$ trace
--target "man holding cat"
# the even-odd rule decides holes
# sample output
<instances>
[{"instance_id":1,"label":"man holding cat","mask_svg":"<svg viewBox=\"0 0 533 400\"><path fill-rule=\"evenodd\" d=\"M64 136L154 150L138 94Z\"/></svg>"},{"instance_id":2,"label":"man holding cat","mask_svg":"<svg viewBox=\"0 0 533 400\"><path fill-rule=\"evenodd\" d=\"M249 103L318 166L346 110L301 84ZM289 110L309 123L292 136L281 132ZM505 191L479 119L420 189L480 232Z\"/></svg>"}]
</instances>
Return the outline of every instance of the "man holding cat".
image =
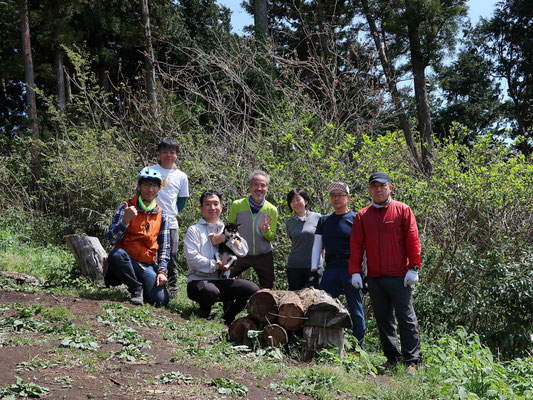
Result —
<instances>
[{"instance_id":1,"label":"man holding cat","mask_svg":"<svg viewBox=\"0 0 533 400\"><path fill-rule=\"evenodd\" d=\"M252 266L258 276L260 287L272 289L274 282L274 267L271 241L275 239L278 213L276 207L265 199L269 186L270 178L264 171L256 170L249 175L249 196L233 202L230 209L228 221L240 224L239 233L248 243L249 249L247 256L238 259L231 270L231 277L236 277Z\"/></svg>"},{"instance_id":2,"label":"man holding cat","mask_svg":"<svg viewBox=\"0 0 533 400\"><path fill-rule=\"evenodd\" d=\"M188 276L187 293L189 298L200 304L200 316L208 318L212 307L217 302L223 302L228 306L224 308L223 320L226 325L231 324L237 314L245 308L249 297L260 288L254 283L243 279L230 279L227 264L232 255L228 255L217 261L215 257L217 250L215 246L226 240L222 233L225 224L219 219L222 211L221 194L214 190L204 191L200 198L200 208L202 216L198 223L189 227L184 239L184 253L188 267Z\"/></svg>"}]
</instances>

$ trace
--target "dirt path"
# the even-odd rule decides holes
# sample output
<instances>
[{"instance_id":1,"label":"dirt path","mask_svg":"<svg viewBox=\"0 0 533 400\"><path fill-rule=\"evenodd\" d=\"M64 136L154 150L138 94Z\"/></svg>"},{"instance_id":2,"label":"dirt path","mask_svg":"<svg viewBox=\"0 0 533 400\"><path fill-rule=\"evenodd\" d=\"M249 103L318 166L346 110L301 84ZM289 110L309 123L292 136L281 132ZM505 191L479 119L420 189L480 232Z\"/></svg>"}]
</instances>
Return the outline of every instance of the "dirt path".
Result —
<instances>
[{"instance_id":1,"label":"dirt path","mask_svg":"<svg viewBox=\"0 0 533 400\"><path fill-rule=\"evenodd\" d=\"M208 366L202 367L173 360L174 345L164 340L161 327L135 326L136 333L151 342L150 347L142 350L151 356L145 359L129 361L109 356L123 348L120 343L106 340L117 327L102 322L98 316L103 314L105 305L132 307L128 304L66 296L58 296L45 293L27 293L12 291L0 291L0 389L15 383L16 376L50 390L43 398L58 399L205 399L238 397L220 393L209 382L214 378L227 378L240 383L249 389L244 398L255 400L281 398L306 399L306 396L284 394L280 396L268 388L270 382L260 382L252 373L244 372L237 375ZM67 314L77 328L90 333L101 347L93 351L60 347L62 339L50 332L44 333L42 329L32 329L31 321L42 321L41 315L47 315L49 326L58 326L53 316L62 313L57 310L68 310ZM42 310L39 315L26 318L20 318L21 309L39 306L51 313ZM177 325L185 323L180 317L165 310L157 310ZM165 384L155 376L177 372L175 379L169 384Z\"/></svg>"}]
</instances>

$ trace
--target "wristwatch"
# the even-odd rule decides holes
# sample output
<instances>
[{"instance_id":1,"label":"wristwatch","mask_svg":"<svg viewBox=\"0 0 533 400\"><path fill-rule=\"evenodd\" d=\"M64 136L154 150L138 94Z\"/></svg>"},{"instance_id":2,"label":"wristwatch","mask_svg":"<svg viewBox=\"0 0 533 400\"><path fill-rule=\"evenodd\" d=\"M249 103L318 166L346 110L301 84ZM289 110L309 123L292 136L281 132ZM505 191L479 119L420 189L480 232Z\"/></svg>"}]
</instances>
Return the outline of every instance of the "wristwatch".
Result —
<instances>
[{"instance_id":1,"label":"wristwatch","mask_svg":"<svg viewBox=\"0 0 533 400\"><path fill-rule=\"evenodd\" d=\"M419 267L420 266L416 265L410 268L409 269L414 271L418 271L419 269Z\"/></svg>"}]
</instances>

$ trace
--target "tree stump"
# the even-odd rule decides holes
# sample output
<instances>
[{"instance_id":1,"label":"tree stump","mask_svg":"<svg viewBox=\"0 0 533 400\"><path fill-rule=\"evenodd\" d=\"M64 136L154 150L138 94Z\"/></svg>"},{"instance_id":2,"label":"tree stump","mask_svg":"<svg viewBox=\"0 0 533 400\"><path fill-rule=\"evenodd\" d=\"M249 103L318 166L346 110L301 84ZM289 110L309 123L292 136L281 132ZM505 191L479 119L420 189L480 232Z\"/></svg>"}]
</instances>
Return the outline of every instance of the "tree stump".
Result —
<instances>
[{"instance_id":1,"label":"tree stump","mask_svg":"<svg viewBox=\"0 0 533 400\"><path fill-rule=\"evenodd\" d=\"M261 322L273 323L276 319L276 315L278 311L277 301L277 297L274 291L269 289L261 289L255 293L249 298L248 303L248 309L251 316L257 320Z\"/></svg>"},{"instance_id":2,"label":"tree stump","mask_svg":"<svg viewBox=\"0 0 533 400\"><path fill-rule=\"evenodd\" d=\"M301 328L307 318L304 316L306 311L297 293L290 291L277 291L278 315L278 324L280 325L288 331L294 332Z\"/></svg>"},{"instance_id":3,"label":"tree stump","mask_svg":"<svg viewBox=\"0 0 533 400\"><path fill-rule=\"evenodd\" d=\"M338 348L337 353L342 356L345 356L343 328L328 328L317 326L304 326L303 329L304 345L303 349L304 353L303 357L305 361L310 361L319 349L335 346Z\"/></svg>"},{"instance_id":4,"label":"tree stump","mask_svg":"<svg viewBox=\"0 0 533 400\"><path fill-rule=\"evenodd\" d=\"M263 332L263 337L267 345L271 347L276 347L284 345L288 342L288 337L287 333L285 329L279 325L275 324L264 325Z\"/></svg>"},{"instance_id":5,"label":"tree stump","mask_svg":"<svg viewBox=\"0 0 533 400\"><path fill-rule=\"evenodd\" d=\"M103 286L104 284L103 265L107 255L98 238L95 237L75 235L67 235L65 238L69 246L75 257L77 263L83 276L87 276L98 286Z\"/></svg>"},{"instance_id":6,"label":"tree stump","mask_svg":"<svg viewBox=\"0 0 533 400\"><path fill-rule=\"evenodd\" d=\"M239 345L243 345L248 338L248 330L257 330L257 325L253 319L246 317L242 317L233 321L230 325L228 329L228 335L231 341Z\"/></svg>"}]
</instances>

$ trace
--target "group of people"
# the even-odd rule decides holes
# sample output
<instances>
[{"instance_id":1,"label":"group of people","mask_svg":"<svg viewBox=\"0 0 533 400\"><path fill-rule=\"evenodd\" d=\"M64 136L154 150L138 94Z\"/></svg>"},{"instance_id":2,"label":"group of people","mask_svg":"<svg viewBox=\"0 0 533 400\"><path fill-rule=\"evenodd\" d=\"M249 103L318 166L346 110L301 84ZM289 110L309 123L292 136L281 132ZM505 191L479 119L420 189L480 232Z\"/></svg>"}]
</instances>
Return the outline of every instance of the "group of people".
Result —
<instances>
[{"instance_id":1,"label":"group of people","mask_svg":"<svg viewBox=\"0 0 533 400\"><path fill-rule=\"evenodd\" d=\"M284 222L292 244L287 264L288 290L299 290L310 285L324 290L333 297L344 294L352 322L352 332L362 348L366 329L362 301L362 289L367 288L387 362L379 368L383 370L393 367L402 360L411 371L415 371L420 360L420 345L417 320L412 303L412 287L418 280L421 250L415 218L411 209L405 204L391 199L392 183L388 174L377 172L370 175L368 185L371 204L357 212L349 210L350 191L346 182L332 182L327 188L333 212L324 216L308 210L309 195L299 187L287 193L287 204L294 214ZM223 302L223 320L228 326L245 307L250 296L261 288L273 288L275 278L272 242L275 238L278 221L278 210L265 199L271 180L264 171L256 170L249 175L249 195L232 203L227 221L238 225L238 245L225 234L225 225L220 219L223 195L215 190L206 190L200 197L201 220L188 228L183 242L184 254L188 267L187 296L198 304L200 316L208 317L215 302ZM127 284L133 304L151 303L157 306L167 306L170 294L177 292L176 259L178 239L177 215L184 207L189 196L187 176L176 167L178 144L170 139L163 139L158 146L159 164L143 169L138 176L137 195L125 202L117 209L108 233L108 241L116 247L110 252L105 277L107 285ZM249 280L239 278L242 272L252 267L257 275L259 285ZM219 257L218 250L223 243L232 249L234 257ZM398 345L396 319L400 333L401 351Z\"/></svg>"}]
</instances>

